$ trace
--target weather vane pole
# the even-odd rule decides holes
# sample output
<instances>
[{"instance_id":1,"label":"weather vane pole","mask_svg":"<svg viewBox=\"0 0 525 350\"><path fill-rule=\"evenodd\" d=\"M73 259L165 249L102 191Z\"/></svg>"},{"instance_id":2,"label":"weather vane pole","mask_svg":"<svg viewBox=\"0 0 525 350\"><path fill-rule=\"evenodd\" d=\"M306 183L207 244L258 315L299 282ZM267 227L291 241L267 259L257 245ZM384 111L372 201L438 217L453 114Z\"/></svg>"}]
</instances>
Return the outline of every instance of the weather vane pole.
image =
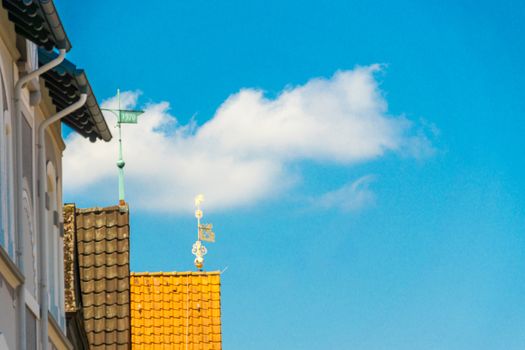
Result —
<instances>
[{"instance_id":1,"label":"weather vane pole","mask_svg":"<svg viewBox=\"0 0 525 350\"><path fill-rule=\"evenodd\" d=\"M138 121L138 116L144 113L143 111L139 110L125 110L121 109L120 94L120 89L117 90L118 109L103 109L101 110L112 112L117 118L118 136L119 148L118 159L116 164L118 168L119 176L118 180L119 198L119 207L126 207L125 197L124 182L124 169L125 163L123 157L122 135L121 124L136 124Z\"/></svg>"},{"instance_id":2,"label":"weather vane pole","mask_svg":"<svg viewBox=\"0 0 525 350\"><path fill-rule=\"evenodd\" d=\"M118 143L119 141L119 153L118 157L117 164L119 175L118 183L119 193L119 205L124 207L125 203L124 177L124 169L125 163L123 159L122 141L121 126L121 122L120 117L117 119L117 123L119 135ZM120 101L120 89L117 89L118 109L120 115L120 108L121 110Z\"/></svg>"},{"instance_id":3,"label":"weather vane pole","mask_svg":"<svg viewBox=\"0 0 525 350\"><path fill-rule=\"evenodd\" d=\"M201 209L201 205L204 200L204 196L200 194L195 197L195 216L197 219L197 239L192 248L192 254L196 256L194 263L197 269L202 271L204 263L204 257L207 253L207 248L203 245L201 241L215 242L215 234L212 230L212 224L201 224L201 220L203 216L203 213Z\"/></svg>"}]
</instances>

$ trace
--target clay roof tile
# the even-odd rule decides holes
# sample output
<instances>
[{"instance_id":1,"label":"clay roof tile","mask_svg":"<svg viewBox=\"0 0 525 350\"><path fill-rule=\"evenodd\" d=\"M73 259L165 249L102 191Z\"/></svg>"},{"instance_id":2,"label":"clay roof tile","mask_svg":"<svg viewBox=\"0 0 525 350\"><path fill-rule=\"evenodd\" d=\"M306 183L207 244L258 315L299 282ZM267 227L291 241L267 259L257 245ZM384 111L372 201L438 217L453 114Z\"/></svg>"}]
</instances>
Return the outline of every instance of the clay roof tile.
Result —
<instances>
[{"instance_id":1,"label":"clay roof tile","mask_svg":"<svg viewBox=\"0 0 525 350\"><path fill-rule=\"evenodd\" d=\"M131 332L133 349L184 349L187 343L189 349L200 349L209 350L222 348L221 326L220 319L220 272L161 272L159 273L131 273L131 316L132 321Z\"/></svg>"}]
</instances>

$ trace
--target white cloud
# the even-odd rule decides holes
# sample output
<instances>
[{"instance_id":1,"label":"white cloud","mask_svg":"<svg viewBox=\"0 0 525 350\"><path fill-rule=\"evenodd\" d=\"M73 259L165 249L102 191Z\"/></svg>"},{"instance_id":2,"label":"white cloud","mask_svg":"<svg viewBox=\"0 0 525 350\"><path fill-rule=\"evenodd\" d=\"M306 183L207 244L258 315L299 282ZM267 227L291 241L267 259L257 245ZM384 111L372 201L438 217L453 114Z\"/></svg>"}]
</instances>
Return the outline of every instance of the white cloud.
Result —
<instances>
[{"instance_id":1,"label":"white cloud","mask_svg":"<svg viewBox=\"0 0 525 350\"><path fill-rule=\"evenodd\" d=\"M274 99L265 98L263 91L255 89L244 89L230 96L220 107L211 119L198 128L194 123L181 126L170 112L167 101L144 106L145 113L140 119L139 125L124 125L123 133L126 167L127 198L134 207L170 212L191 210L193 195L203 192L208 200L206 206L222 209L251 204L276 195L293 185L296 176L288 170L290 164L306 160L335 163L345 166L378 158L389 152L412 156L426 154L432 149L426 137L417 131L408 119L388 115L387 105L373 74L381 68L377 65L338 72L328 79L316 78L301 86L287 88ZM74 133L66 139L67 147L64 157L65 192L74 195L97 195L98 205L102 201L116 202L116 179L117 133L115 128L112 143L99 142L92 144ZM136 108L139 93L124 91L121 95L122 108ZM116 107L115 97L103 103L104 107ZM115 125L115 117L107 113L108 125Z\"/></svg>"},{"instance_id":2,"label":"white cloud","mask_svg":"<svg viewBox=\"0 0 525 350\"><path fill-rule=\"evenodd\" d=\"M332 209L336 208L345 212L358 210L375 203L376 197L373 191L368 186L375 180L375 176L371 175L366 175L334 191L326 193L313 201L314 206L326 209Z\"/></svg>"}]
</instances>

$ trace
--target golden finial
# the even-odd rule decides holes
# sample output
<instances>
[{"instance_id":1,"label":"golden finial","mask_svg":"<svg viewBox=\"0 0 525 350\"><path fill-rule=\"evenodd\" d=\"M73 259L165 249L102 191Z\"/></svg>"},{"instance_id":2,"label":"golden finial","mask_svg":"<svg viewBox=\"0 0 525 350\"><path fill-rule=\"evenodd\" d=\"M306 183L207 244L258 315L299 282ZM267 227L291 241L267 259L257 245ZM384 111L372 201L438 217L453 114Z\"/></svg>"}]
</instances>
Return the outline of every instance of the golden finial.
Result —
<instances>
[{"instance_id":1,"label":"golden finial","mask_svg":"<svg viewBox=\"0 0 525 350\"><path fill-rule=\"evenodd\" d=\"M192 254L196 256L194 263L198 270L202 270L204 263L204 255L206 255L207 251L206 247L200 241L215 242L215 234L212 230L212 224L201 224L200 220L201 220L203 216L203 212L201 209L201 205L204 200L204 196L200 194L195 197L195 216L197 220L197 224L198 232L197 241L193 245L192 250Z\"/></svg>"},{"instance_id":2,"label":"golden finial","mask_svg":"<svg viewBox=\"0 0 525 350\"><path fill-rule=\"evenodd\" d=\"M196 210L195 213L195 217L197 218L198 222L199 225L200 223L200 219L202 218L203 214L202 210L200 208L201 203L204 201L204 196L201 194L200 194L196 196L194 201L195 203Z\"/></svg>"}]
</instances>

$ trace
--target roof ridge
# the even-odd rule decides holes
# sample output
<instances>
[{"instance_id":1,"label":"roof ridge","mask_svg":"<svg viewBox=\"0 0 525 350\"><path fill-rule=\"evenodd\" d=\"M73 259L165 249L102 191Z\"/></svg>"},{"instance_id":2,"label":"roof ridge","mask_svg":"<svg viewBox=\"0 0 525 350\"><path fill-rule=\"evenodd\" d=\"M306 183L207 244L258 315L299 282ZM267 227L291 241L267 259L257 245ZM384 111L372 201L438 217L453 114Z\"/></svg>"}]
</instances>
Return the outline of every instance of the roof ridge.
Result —
<instances>
[{"instance_id":1,"label":"roof ridge","mask_svg":"<svg viewBox=\"0 0 525 350\"><path fill-rule=\"evenodd\" d=\"M221 271L217 270L215 271L179 271L165 272L161 271L157 272L146 272L148 271L140 272L130 272L130 276L171 276L192 275L220 275Z\"/></svg>"},{"instance_id":2,"label":"roof ridge","mask_svg":"<svg viewBox=\"0 0 525 350\"><path fill-rule=\"evenodd\" d=\"M100 207L80 208L77 207L76 210L77 214L80 214L93 212L100 211L98 212L109 211L120 211L120 209L119 205L112 205L114 206Z\"/></svg>"}]
</instances>

